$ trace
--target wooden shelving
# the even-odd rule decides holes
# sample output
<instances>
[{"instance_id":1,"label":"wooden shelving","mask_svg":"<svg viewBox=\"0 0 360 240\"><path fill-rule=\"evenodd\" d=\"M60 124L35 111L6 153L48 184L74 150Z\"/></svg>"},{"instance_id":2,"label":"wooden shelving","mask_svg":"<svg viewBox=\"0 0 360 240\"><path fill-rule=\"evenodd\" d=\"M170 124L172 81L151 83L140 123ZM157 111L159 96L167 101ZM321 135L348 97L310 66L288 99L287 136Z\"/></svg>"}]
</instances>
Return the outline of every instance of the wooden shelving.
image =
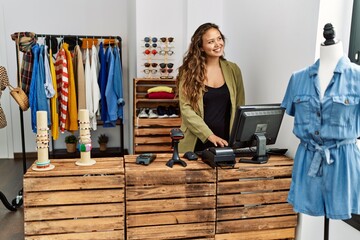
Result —
<instances>
[{"instance_id":1,"label":"wooden shelving","mask_svg":"<svg viewBox=\"0 0 360 240\"><path fill-rule=\"evenodd\" d=\"M172 88L175 90L175 79L134 78L134 109L133 124L134 128L133 135L133 149L134 153L153 152L153 153L168 152L172 152L171 139L169 135L172 128L180 127L181 121L181 117L169 118L171 117L163 118L141 118L138 116L142 108L151 109L156 113L157 107L162 106L167 107L171 106L178 110L178 99L148 99L146 95L149 88L160 86L167 86Z\"/></svg>"}]
</instances>

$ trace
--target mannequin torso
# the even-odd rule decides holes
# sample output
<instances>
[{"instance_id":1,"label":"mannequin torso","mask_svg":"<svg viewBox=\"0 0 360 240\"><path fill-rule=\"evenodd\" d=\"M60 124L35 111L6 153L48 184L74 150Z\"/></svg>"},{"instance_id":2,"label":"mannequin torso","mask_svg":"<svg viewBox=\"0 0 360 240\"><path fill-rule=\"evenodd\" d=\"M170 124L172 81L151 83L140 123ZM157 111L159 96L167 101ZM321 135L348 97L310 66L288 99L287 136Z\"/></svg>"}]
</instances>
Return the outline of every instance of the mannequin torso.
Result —
<instances>
[{"instance_id":1,"label":"mannequin torso","mask_svg":"<svg viewBox=\"0 0 360 240\"><path fill-rule=\"evenodd\" d=\"M321 99L324 95L326 89L333 76L333 73L339 60L343 55L343 46L341 41L331 45L321 45L320 50L320 63L318 75L320 83L320 97Z\"/></svg>"}]
</instances>

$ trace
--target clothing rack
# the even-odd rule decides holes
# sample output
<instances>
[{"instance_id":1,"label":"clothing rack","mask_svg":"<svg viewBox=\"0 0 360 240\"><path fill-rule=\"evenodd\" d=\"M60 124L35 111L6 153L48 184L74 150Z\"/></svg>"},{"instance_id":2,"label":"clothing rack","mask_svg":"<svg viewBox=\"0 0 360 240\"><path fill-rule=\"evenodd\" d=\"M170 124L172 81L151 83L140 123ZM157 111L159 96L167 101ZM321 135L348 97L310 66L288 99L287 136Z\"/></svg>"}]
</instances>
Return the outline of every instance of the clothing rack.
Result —
<instances>
[{"instance_id":1,"label":"clothing rack","mask_svg":"<svg viewBox=\"0 0 360 240\"><path fill-rule=\"evenodd\" d=\"M35 38L44 37L42 38L49 37L61 38L70 37L82 38L105 39L116 39L119 48L121 61L122 59L122 40L120 36L106 36L84 35L70 35L48 34L35 34ZM15 199L14 198L11 204L10 204L3 193L0 190L0 199L7 209L11 211L16 211L18 207L20 207L23 203L23 189L21 189ZM23 110L19 107L20 114L21 136L22 151L23 167L23 173L25 174L27 170L26 161L25 135L24 126ZM124 120L120 119L120 143L121 141L120 148L120 156L124 156L124 136L123 121ZM18 79L20 79L19 72L19 60L18 49L16 48L17 69ZM52 139L52 152L54 157L54 143ZM122 61L119 62L122 64ZM15 44L16 46L16 41Z\"/></svg>"},{"instance_id":2,"label":"clothing rack","mask_svg":"<svg viewBox=\"0 0 360 240\"><path fill-rule=\"evenodd\" d=\"M122 60L122 40L120 36L115 36L101 35L103 36L95 35L71 35L51 34L45 34L39 33L41 34L35 34L35 38L42 38L49 37L60 38L71 37L81 39L81 38L96 39L115 39L117 40L117 44L120 51L120 59ZM120 126L120 140L121 144L120 145L120 156L124 156L125 151L124 150L124 134L123 121L124 120L120 119L119 128ZM54 146L54 141L52 138L52 157L56 159L56 156ZM120 64L122 64L121 60Z\"/></svg>"}]
</instances>

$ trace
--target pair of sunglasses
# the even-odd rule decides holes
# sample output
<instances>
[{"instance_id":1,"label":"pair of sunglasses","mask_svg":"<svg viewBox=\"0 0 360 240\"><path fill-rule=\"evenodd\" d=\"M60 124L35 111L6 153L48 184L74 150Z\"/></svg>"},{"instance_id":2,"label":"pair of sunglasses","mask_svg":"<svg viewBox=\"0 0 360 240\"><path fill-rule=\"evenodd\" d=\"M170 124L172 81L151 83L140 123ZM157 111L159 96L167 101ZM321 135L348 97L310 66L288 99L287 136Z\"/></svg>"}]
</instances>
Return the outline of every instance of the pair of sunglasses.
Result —
<instances>
[{"instance_id":1,"label":"pair of sunglasses","mask_svg":"<svg viewBox=\"0 0 360 240\"><path fill-rule=\"evenodd\" d=\"M154 68L156 68L158 64L159 63L144 63L145 68L146 67L150 67L150 66Z\"/></svg>"},{"instance_id":2,"label":"pair of sunglasses","mask_svg":"<svg viewBox=\"0 0 360 240\"><path fill-rule=\"evenodd\" d=\"M160 41L164 43L167 42L169 42L170 43L174 41L174 38L172 37L167 37L169 38L163 37L162 38L161 36Z\"/></svg>"},{"instance_id":3,"label":"pair of sunglasses","mask_svg":"<svg viewBox=\"0 0 360 240\"><path fill-rule=\"evenodd\" d=\"M169 55L170 56L174 54L174 51L170 50L165 51L167 50L162 50L158 52L160 53L158 54L165 56L165 55Z\"/></svg>"},{"instance_id":4,"label":"pair of sunglasses","mask_svg":"<svg viewBox=\"0 0 360 240\"><path fill-rule=\"evenodd\" d=\"M154 74L157 73L157 69L145 69L142 71L146 74L150 74L150 73Z\"/></svg>"},{"instance_id":5,"label":"pair of sunglasses","mask_svg":"<svg viewBox=\"0 0 360 240\"><path fill-rule=\"evenodd\" d=\"M148 49L147 48L144 52L144 54L148 55L151 54L156 55L158 53L156 49L151 50L151 51Z\"/></svg>"},{"instance_id":6,"label":"pair of sunglasses","mask_svg":"<svg viewBox=\"0 0 360 240\"><path fill-rule=\"evenodd\" d=\"M157 47L157 44L155 43L149 44L151 43L146 42L145 45L146 48L152 47L155 48Z\"/></svg>"},{"instance_id":7,"label":"pair of sunglasses","mask_svg":"<svg viewBox=\"0 0 360 240\"><path fill-rule=\"evenodd\" d=\"M154 43L155 43L159 40L155 37L152 37L150 40L150 37L145 37L144 40L147 44L148 43L151 41Z\"/></svg>"},{"instance_id":8,"label":"pair of sunglasses","mask_svg":"<svg viewBox=\"0 0 360 240\"><path fill-rule=\"evenodd\" d=\"M161 63L159 64L160 68L173 68L173 65L175 64L171 63Z\"/></svg>"},{"instance_id":9,"label":"pair of sunglasses","mask_svg":"<svg viewBox=\"0 0 360 240\"><path fill-rule=\"evenodd\" d=\"M162 68L160 69L161 73L167 73L165 72L169 73L172 73L173 71L173 69L171 68Z\"/></svg>"}]
</instances>

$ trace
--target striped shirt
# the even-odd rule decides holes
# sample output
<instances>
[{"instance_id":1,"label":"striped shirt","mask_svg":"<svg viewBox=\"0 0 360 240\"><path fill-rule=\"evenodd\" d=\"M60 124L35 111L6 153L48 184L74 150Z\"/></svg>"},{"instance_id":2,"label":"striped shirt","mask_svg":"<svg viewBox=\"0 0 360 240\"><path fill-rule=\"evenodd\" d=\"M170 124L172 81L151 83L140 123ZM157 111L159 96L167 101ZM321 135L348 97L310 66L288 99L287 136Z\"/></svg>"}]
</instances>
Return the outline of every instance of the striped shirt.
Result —
<instances>
[{"instance_id":1,"label":"striped shirt","mask_svg":"<svg viewBox=\"0 0 360 240\"><path fill-rule=\"evenodd\" d=\"M69 83L68 76L67 62L65 50L61 48L58 53L56 57L55 65L56 77L57 87L59 100L60 118L59 116L60 122L60 131L63 133L65 130L66 118L67 114L68 94L68 87Z\"/></svg>"}]
</instances>

